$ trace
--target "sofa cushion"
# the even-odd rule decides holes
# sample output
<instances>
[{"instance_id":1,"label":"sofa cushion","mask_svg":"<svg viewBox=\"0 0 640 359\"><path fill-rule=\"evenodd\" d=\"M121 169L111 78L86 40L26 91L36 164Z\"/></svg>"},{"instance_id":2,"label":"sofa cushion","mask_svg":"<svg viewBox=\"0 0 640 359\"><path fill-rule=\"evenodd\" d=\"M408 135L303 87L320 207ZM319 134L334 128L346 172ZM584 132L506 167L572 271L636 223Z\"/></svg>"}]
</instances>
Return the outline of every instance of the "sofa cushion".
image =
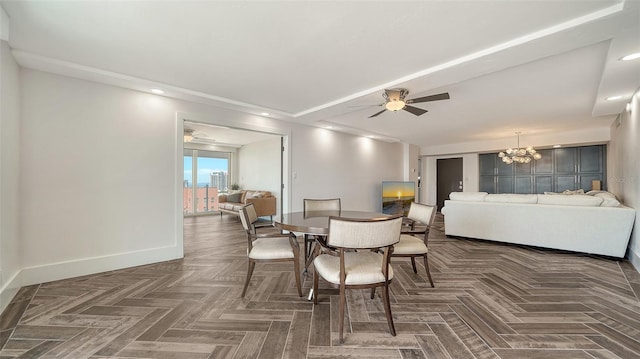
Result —
<instances>
[{"instance_id":1,"label":"sofa cushion","mask_svg":"<svg viewBox=\"0 0 640 359\"><path fill-rule=\"evenodd\" d=\"M506 203L534 204L538 203L538 196L534 194L487 194L484 199L485 202Z\"/></svg>"},{"instance_id":2,"label":"sofa cushion","mask_svg":"<svg viewBox=\"0 0 640 359\"><path fill-rule=\"evenodd\" d=\"M577 195L538 195L538 204L556 205L579 206L600 206L602 202L602 198L593 196L576 194Z\"/></svg>"},{"instance_id":3,"label":"sofa cushion","mask_svg":"<svg viewBox=\"0 0 640 359\"><path fill-rule=\"evenodd\" d=\"M224 202L219 204L219 209L232 210L234 210L234 208L237 204L238 203Z\"/></svg>"},{"instance_id":4,"label":"sofa cushion","mask_svg":"<svg viewBox=\"0 0 640 359\"><path fill-rule=\"evenodd\" d=\"M534 194L526 194L504 193L498 194L488 194L484 199L485 202L506 203L517 203L534 204L538 203L538 195Z\"/></svg>"},{"instance_id":5,"label":"sofa cushion","mask_svg":"<svg viewBox=\"0 0 640 359\"><path fill-rule=\"evenodd\" d=\"M230 202L241 203L241 199L242 193L235 193L231 194L228 194L227 197L227 202Z\"/></svg>"},{"instance_id":6,"label":"sofa cushion","mask_svg":"<svg viewBox=\"0 0 640 359\"><path fill-rule=\"evenodd\" d=\"M451 192L449 196L450 200L459 201L460 201L483 202L488 193L486 192Z\"/></svg>"}]
</instances>

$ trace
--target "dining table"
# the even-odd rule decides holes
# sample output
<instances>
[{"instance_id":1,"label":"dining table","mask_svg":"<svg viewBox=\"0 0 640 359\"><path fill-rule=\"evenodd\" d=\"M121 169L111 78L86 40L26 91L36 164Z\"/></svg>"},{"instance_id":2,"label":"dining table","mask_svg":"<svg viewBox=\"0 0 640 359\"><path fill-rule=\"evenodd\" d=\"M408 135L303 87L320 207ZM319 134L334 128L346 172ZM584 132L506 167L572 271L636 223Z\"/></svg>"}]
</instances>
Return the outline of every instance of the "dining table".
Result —
<instances>
[{"instance_id":1,"label":"dining table","mask_svg":"<svg viewBox=\"0 0 640 359\"><path fill-rule=\"evenodd\" d=\"M292 212L286 213L274 217L273 224L277 229L316 236L321 238L329 235L329 221L330 217L336 217L356 219L382 219L390 217L391 215L371 211L349 210L327 210L323 211ZM305 258L305 272L313 258L312 256ZM313 299L313 290L310 290L307 300Z\"/></svg>"}]
</instances>

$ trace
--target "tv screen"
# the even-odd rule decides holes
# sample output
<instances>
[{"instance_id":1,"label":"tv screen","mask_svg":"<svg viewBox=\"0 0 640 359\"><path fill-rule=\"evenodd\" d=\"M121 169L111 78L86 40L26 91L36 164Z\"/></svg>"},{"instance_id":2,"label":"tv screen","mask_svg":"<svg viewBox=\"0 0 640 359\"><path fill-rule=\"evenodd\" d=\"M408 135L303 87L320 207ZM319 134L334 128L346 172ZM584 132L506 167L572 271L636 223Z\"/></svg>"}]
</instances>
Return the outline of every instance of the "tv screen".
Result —
<instances>
[{"instance_id":1,"label":"tv screen","mask_svg":"<svg viewBox=\"0 0 640 359\"><path fill-rule=\"evenodd\" d=\"M405 217L408 213L411 202L415 202L415 182L411 181L382 181L382 212L386 214L398 214L402 213Z\"/></svg>"}]
</instances>

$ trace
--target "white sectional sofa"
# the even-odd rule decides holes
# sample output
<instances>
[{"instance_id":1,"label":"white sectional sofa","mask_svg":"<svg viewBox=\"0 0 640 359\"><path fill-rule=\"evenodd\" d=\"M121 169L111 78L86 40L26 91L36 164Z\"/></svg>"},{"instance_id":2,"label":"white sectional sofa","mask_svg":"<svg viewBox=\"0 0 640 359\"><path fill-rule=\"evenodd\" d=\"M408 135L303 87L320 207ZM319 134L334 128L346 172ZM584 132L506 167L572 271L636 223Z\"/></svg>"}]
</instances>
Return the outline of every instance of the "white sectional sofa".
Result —
<instances>
[{"instance_id":1,"label":"white sectional sofa","mask_svg":"<svg viewBox=\"0 0 640 359\"><path fill-rule=\"evenodd\" d=\"M606 192L599 192L581 195L541 194L488 194L484 192L452 192L443 209L446 235L474 238L580 252L624 258L635 218L635 210L619 204L613 195Z\"/></svg>"}]
</instances>

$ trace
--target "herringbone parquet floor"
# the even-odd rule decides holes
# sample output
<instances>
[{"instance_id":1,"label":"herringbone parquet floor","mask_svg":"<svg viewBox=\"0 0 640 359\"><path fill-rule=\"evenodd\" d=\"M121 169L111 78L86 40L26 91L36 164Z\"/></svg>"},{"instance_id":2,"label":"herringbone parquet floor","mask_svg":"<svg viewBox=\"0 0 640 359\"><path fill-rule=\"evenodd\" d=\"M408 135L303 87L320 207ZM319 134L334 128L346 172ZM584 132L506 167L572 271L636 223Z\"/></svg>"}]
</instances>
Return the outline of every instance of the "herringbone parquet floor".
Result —
<instances>
[{"instance_id":1,"label":"herringbone parquet floor","mask_svg":"<svg viewBox=\"0 0 640 359\"><path fill-rule=\"evenodd\" d=\"M348 319L344 345L336 344L337 292L321 287L318 306L297 296L290 264L258 264L246 298L240 298L246 267L246 243L239 222L227 215L185 219L185 259L26 287L22 289L0 318L2 358L410 358L547 358L640 358L640 276L629 263L577 254L520 247L473 240L446 238L442 230L442 217L438 218L430 243L430 261L437 288L429 287L421 265L416 276L406 259L394 259L395 277L392 287L392 308L398 334L393 338L388 332L380 297L370 300L368 291L350 291L348 295ZM311 287L311 275L306 275L305 288Z\"/></svg>"}]
</instances>

